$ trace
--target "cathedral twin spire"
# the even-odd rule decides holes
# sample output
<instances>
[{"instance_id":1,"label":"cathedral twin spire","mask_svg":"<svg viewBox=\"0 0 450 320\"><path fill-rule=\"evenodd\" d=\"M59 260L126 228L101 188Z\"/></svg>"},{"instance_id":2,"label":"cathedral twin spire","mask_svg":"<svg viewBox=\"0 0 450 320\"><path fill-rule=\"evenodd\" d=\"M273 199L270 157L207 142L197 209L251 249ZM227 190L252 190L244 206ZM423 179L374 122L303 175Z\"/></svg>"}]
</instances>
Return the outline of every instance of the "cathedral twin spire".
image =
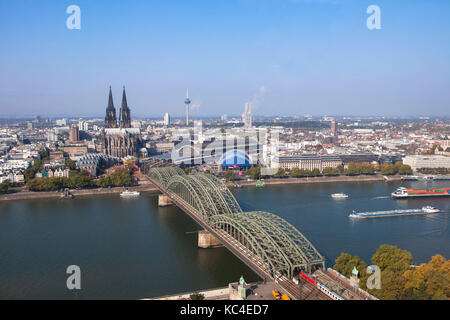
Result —
<instances>
[{"instance_id":1,"label":"cathedral twin spire","mask_svg":"<svg viewBox=\"0 0 450 320\"><path fill-rule=\"evenodd\" d=\"M117 121L116 114L116 110L114 106L111 87L110 85L109 95L108 106L106 110L105 123L105 128L118 128L116 127L125 128L131 128L131 119L130 110L127 104L127 100L126 96L125 87L123 87L123 91L122 102L121 107L119 113L119 124Z\"/></svg>"}]
</instances>

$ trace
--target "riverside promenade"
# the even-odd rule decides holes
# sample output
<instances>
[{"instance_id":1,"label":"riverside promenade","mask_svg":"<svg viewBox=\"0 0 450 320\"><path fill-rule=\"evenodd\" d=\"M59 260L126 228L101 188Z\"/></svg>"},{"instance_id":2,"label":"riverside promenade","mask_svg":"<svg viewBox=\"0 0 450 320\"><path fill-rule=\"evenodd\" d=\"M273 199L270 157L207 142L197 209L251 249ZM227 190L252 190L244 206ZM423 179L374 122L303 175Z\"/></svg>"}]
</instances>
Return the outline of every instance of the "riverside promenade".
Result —
<instances>
[{"instance_id":1,"label":"riverside promenade","mask_svg":"<svg viewBox=\"0 0 450 320\"><path fill-rule=\"evenodd\" d=\"M21 191L19 192L11 193L0 195L0 201L28 200L33 199L60 198L63 193L56 191L41 192L25 191ZM97 195L110 194L115 194L120 193L124 191L124 187L116 187L112 188L104 188L82 189L71 189L70 192L72 194L76 197L83 196ZM157 188L150 184L145 184L147 185L142 185L130 187L127 187L128 190L133 191L146 192L150 192L159 193Z\"/></svg>"},{"instance_id":2,"label":"riverside promenade","mask_svg":"<svg viewBox=\"0 0 450 320\"><path fill-rule=\"evenodd\" d=\"M378 181L385 181L384 177L380 175L361 175L357 176L334 176L310 177L294 178L290 177L282 178L273 178L262 180L265 185L296 184L315 183L357 182ZM250 186L255 186L257 180L246 181L248 180L234 180L236 181L226 183L228 187L235 187L236 184L243 187ZM400 181L402 176L398 175L393 176L388 176L388 181Z\"/></svg>"},{"instance_id":3,"label":"riverside promenade","mask_svg":"<svg viewBox=\"0 0 450 320\"><path fill-rule=\"evenodd\" d=\"M365 176L362 175L358 176L342 176L320 177L313 177L293 178L289 177L285 178L273 178L262 180L265 185L295 184L314 183L360 182L373 181L383 181L384 179L382 175ZM56 198L60 198L62 193L57 191L37 192L24 190L1 195L0 196L0 201L22 200L33 199ZM107 194L113 194L120 193L124 190L123 187L115 187L113 188L103 188L81 189L71 189L69 192L75 196L85 196ZM128 187L129 191L150 192L159 193L159 190L152 184L148 181L141 179L138 186ZM232 188L236 186L236 184L242 187L254 187L256 183L256 180L247 181L243 179L225 183L227 186ZM401 180L401 176L388 176L389 181L397 181Z\"/></svg>"}]
</instances>

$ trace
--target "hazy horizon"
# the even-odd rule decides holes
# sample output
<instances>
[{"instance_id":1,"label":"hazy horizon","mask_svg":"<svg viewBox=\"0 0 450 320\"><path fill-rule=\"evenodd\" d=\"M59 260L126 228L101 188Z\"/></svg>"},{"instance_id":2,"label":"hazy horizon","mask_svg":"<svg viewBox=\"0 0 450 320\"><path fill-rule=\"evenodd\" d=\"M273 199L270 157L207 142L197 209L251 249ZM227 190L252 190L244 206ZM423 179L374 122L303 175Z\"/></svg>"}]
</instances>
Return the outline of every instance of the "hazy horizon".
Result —
<instances>
[{"instance_id":1,"label":"hazy horizon","mask_svg":"<svg viewBox=\"0 0 450 320\"><path fill-rule=\"evenodd\" d=\"M146 1L142 0L120 1L116 0L78 1L24 1L0 1L1 50L0 101L1 118L41 116L45 118L61 116L104 117L110 84L112 86L115 108L120 109L123 85L125 85L132 118L161 117L166 111L173 117L182 117L185 111L183 101L188 87L192 104L192 117L211 117L225 114L237 116L243 112L245 101L253 102L255 116L338 115L402 117L448 116L450 103L450 23L448 16L450 2L443 0L419 1L311 0ZM81 7L81 30L70 30L66 27L67 7L73 4ZM381 30L370 30L366 27L367 7L374 4L381 8Z\"/></svg>"}]
</instances>

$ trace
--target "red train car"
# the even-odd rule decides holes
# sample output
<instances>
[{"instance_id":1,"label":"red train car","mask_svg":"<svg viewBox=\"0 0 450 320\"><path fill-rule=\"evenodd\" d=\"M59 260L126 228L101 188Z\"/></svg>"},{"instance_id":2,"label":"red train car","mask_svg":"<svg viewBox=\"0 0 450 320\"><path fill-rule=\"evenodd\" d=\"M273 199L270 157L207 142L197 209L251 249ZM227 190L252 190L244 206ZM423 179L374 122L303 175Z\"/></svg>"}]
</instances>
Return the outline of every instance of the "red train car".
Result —
<instances>
[{"instance_id":1,"label":"red train car","mask_svg":"<svg viewBox=\"0 0 450 320\"><path fill-rule=\"evenodd\" d=\"M309 277L301 271L300 274L304 279L311 283L311 284L316 285L316 280L314 280Z\"/></svg>"}]
</instances>

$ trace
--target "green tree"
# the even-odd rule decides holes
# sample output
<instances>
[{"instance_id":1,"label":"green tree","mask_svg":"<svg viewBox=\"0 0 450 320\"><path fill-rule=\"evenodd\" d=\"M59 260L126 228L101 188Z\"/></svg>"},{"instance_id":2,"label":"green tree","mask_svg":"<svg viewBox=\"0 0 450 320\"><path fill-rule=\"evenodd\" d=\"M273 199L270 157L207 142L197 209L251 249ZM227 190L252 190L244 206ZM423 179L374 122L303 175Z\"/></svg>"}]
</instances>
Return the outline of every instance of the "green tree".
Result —
<instances>
[{"instance_id":1,"label":"green tree","mask_svg":"<svg viewBox=\"0 0 450 320\"><path fill-rule=\"evenodd\" d=\"M293 177L299 177L301 176L301 172L299 168L295 167L291 169L290 172L290 176Z\"/></svg>"},{"instance_id":2,"label":"green tree","mask_svg":"<svg viewBox=\"0 0 450 320\"><path fill-rule=\"evenodd\" d=\"M411 175L413 173L412 168L408 165L401 165L398 171L398 174L403 175Z\"/></svg>"},{"instance_id":3,"label":"green tree","mask_svg":"<svg viewBox=\"0 0 450 320\"><path fill-rule=\"evenodd\" d=\"M400 249L396 246L390 245L381 245L376 251L371 260L373 264L377 265L381 270L381 271L390 270L403 272L410 268L412 261L412 255L409 251Z\"/></svg>"},{"instance_id":4,"label":"green tree","mask_svg":"<svg viewBox=\"0 0 450 320\"><path fill-rule=\"evenodd\" d=\"M391 164L382 164L381 167L381 174L386 175L395 175L397 172L397 167L395 165Z\"/></svg>"},{"instance_id":5,"label":"green tree","mask_svg":"<svg viewBox=\"0 0 450 320\"><path fill-rule=\"evenodd\" d=\"M351 162L350 164L349 162L347 169L343 171L345 175L352 176L361 174L361 166L359 163L355 163Z\"/></svg>"},{"instance_id":6,"label":"green tree","mask_svg":"<svg viewBox=\"0 0 450 320\"><path fill-rule=\"evenodd\" d=\"M34 161L32 166L24 171L25 181L27 182L32 179L33 179L37 172L42 171L43 169L43 164L41 160L39 159L34 160Z\"/></svg>"},{"instance_id":7,"label":"green tree","mask_svg":"<svg viewBox=\"0 0 450 320\"><path fill-rule=\"evenodd\" d=\"M339 172L337 168L327 167L325 167L322 172L323 175L326 176L335 176L339 175Z\"/></svg>"},{"instance_id":8,"label":"green tree","mask_svg":"<svg viewBox=\"0 0 450 320\"><path fill-rule=\"evenodd\" d=\"M277 172L273 175L278 178L284 177L286 176L286 172L284 168L279 168Z\"/></svg>"},{"instance_id":9,"label":"green tree","mask_svg":"<svg viewBox=\"0 0 450 320\"><path fill-rule=\"evenodd\" d=\"M405 289L406 279L402 276L406 271L411 269L412 259L412 254L406 250L402 250L395 246L389 245L381 245L376 251L371 260L373 264L379 267L381 271L381 290L371 290L369 291L381 299L395 300L404 299L406 293Z\"/></svg>"},{"instance_id":10,"label":"green tree","mask_svg":"<svg viewBox=\"0 0 450 320\"><path fill-rule=\"evenodd\" d=\"M236 175L234 171L230 170L229 170L224 173L224 177L229 181L234 181L236 179Z\"/></svg>"},{"instance_id":11,"label":"green tree","mask_svg":"<svg viewBox=\"0 0 450 320\"><path fill-rule=\"evenodd\" d=\"M205 296L203 294L199 293L194 293L190 295L190 299L193 300L204 300L205 298Z\"/></svg>"},{"instance_id":12,"label":"green tree","mask_svg":"<svg viewBox=\"0 0 450 320\"><path fill-rule=\"evenodd\" d=\"M349 254L345 253L341 253L341 255L335 260L335 264L333 268L348 278L352 277L352 271L355 266L358 271L358 277L360 280L359 285L363 290L367 289L366 283L369 276L366 271L368 265L357 256L353 256Z\"/></svg>"},{"instance_id":13,"label":"green tree","mask_svg":"<svg viewBox=\"0 0 450 320\"><path fill-rule=\"evenodd\" d=\"M132 185L132 170L130 169L122 169L114 172L108 176L104 176L100 177L97 181L97 186L102 187L121 187L128 186Z\"/></svg>"},{"instance_id":14,"label":"green tree","mask_svg":"<svg viewBox=\"0 0 450 320\"><path fill-rule=\"evenodd\" d=\"M65 162L65 168L68 168L72 170L76 170L77 166L76 162L70 159L66 159Z\"/></svg>"},{"instance_id":15,"label":"green tree","mask_svg":"<svg viewBox=\"0 0 450 320\"><path fill-rule=\"evenodd\" d=\"M0 185L0 194L6 194L8 192L9 188L9 180L7 180L3 181Z\"/></svg>"},{"instance_id":16,"label":"green tree","mask_svg":"<svg viewBox=\"0 0 450 320\"><path fill-rule=\"evenodd\" d=\"M361 174L370 175L371 175L375 174L375 167L368 163L363 163L362 165L361 163L360 170Z\"/></svg>"},{"instance_id":17,"label":"green tree","mask_svg":"<svg viewBox=\"0 0 450 320\"><path fill-rule=\"evenodd\" d=\"M76 187L83 188L90 187L94 185L93 178L90 174L85 171L78 172L76 171L71 171L69 174L69 187L72 188L78 188Z\"/></svg>"},{"instance_id":18,"label":"green tree","mask_svg":"<svg viewBox=\"0 0 450 320\"><path fill-rule=\"evenodd\" d=\"M252 179L259 179L261 176L261 167L259 166L255 167L252 167L245 171L245 175L251 178Z\"/></svg>"},{"instance_id":19,"label":"green tree","mask_svg":"<svg viewBox=\"0 0 450 320\"><path fill-rule=\"evenodd\" d=\"M40 159L43 160L48 160L49 158L49 151L46 149L41 150L39 151Z\"/></svg>"}]
</instances>

